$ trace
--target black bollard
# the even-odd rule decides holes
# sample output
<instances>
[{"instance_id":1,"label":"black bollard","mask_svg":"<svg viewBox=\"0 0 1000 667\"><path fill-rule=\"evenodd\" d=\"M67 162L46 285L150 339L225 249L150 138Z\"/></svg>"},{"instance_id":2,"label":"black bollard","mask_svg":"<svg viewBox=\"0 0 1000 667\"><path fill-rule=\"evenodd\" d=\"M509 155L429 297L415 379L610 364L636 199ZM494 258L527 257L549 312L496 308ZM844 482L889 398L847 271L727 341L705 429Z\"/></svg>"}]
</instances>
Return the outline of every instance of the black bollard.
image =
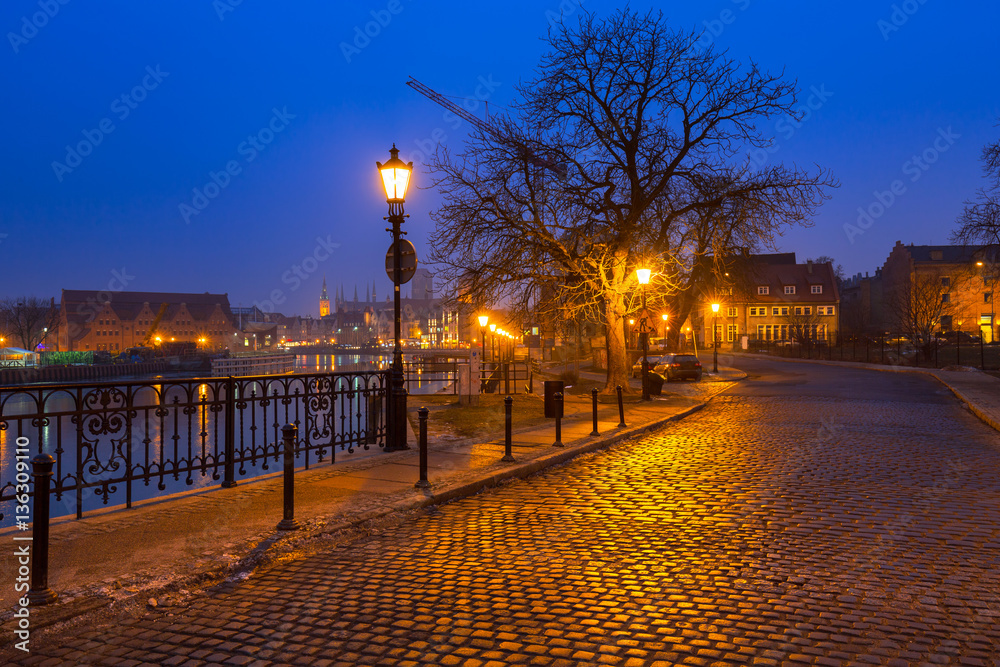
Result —
<instances>
[{"instance_id":1,"label":"black bollard","mask_svg":"<svg viewBox=\"0 0 1000 667\"><path fill-rule=\"evenodd\" d=\"M980 347L981 357L980 370L985 370L984 344L984 335L981 329L980 336Z\"/></svg>"},{"instance_id":2,"label":"black bollard","mask_svg":"<svg viewBox=\"0 0 1000 667\"><path fill-rule=\"evenodd\" d=\"M300 528L300 524L294 519L294 446L297 435L297 427L292 424L285 424L282 428L284 451L284 499L283 518L277 525L277 530L296 530Z\"/></svg>"},{"instance_id":3,"label":"black bollard","mask_svg":"<svg viewBox=\"0 0 1000 667\"><path fill-rule=\"evenodd\" d=\"M419 433L419 479L415 484L415 488L429 488L430 486L427 475L427 422L429 411L425 406L418 409Z\"/></svg>"},{"instance_id":4,"label":"black bollard","mask_svg":"<svg viewBox=\"0 0 1000 667\"><path fill-rule=\"evenodd\" d=\"M620 428L626 427L625 416L624 412L623 399L623 391L621 385L616 386L618 405L620 418L620 422L618 426Z\"/></svg>"},{"instance_id":5,"label":"black bollard","mask_svg":"<svg viewBox=\"0 0 1000 667\"><path fill-rule=\"evenodd\" d=\"M512 454L512 411L513 399L510 395L504 399L505 409L505 454L501 460L505 462L514 462L515 460Z\"/></svg>"},{"instance_id":6,"label":"black bollard","mask_svg":"<svg viewBox=\"0 0 1000 667\"><path fill-rule=\"evenodd\" d=\"M558 447L562 447L564 446L561 440L561 421L563 413L563 396L562 392L556 392L553 397L555 402L556 413L555 432L555 441L552 446Z\"/></svg>"},{"instance_id":7,"label":"black bollard","mask_svg":"<svg viewBox=\"0 0 1000 667\"><path fill-rule=\"evenodd\" d=\"M598 388L592 388L592 412L593 428L591 436L596 436L600 435L598 428Z\"/></svg>"},{"instance_id":8,"label":"black bollard","mask_svg":"<svg viewBox=\"0 0 1000 667\"><path fill-rule=\"evenodd\" d=\"M48 454L40 454L32 459L32 474L34 478L34 487L31 542L33 549L31 564L31 587L28 594L28 601L31 606L41 606L53 603L57 598L57 594L48 587L48 563L50 506L50 488L54 458Z\"/></svg>"}]
</instances>

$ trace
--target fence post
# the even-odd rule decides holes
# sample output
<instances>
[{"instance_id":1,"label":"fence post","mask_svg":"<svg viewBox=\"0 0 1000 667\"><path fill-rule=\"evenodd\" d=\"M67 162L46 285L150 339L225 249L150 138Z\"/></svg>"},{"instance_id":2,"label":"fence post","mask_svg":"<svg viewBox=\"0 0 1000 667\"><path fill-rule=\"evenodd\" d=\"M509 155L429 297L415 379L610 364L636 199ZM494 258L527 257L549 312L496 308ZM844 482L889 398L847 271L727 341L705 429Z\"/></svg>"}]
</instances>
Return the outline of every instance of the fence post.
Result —
<instances>
[{"instance_id":1,"label":"fence post","mask_svg":"<svg viewBox=\"0 0 1000 667\"><path fill-rule=\"evenodd\" d=\"M224 477L221 488L230 488L237 485L234 478L235 436L235 383L233 377L229 376L226 381L225 424L225 454Z\"/></svg>"},{"instance_id":2,"label":"fence post","mask_svg":"<svg viewBox=\"0 0 1000 667\"><path fill-rule=\"evenodd\" d=\"M44 606L57 600L57 594L48 587L49 528L50 516L50 488L54 458L48 454L39 454L32 459L32 473L34 480L34 491L32 513L32 531L31 544L33 552L31 556L31 587L28 593L29 604L33 606Z\"/></svg>"},{"instance_id":3,"label":"fence post","mask_svg":"<svg viewBox=\"0 0 1000 667\"><path fill-rule=\"evenodd\" d=\"M620 428L626 427L623 403L623 391L621 385L617 385L616 389L619 414L620 418L620 422L618 426Z\"/></svg>"},{"instance_id":4,"label":"fence post","mask_svg":"<svg viewBox=\"0 0 1000 667\"><path fill-rule=\"evenodd\" d=\"M598 428L598 390L596 387L591 390L592 398L592 410L593 428L591 436L596 436L600 435Z\"/></svg>"},{"instance_id":5,"label":"fence post","mask_svg":"<svg viewBox=\"0 0 1000 667\"><path fill-rule=\"evenodd\" d=\"M427 422L429 411L426 407L420 407L418 411L419 435L419 480L413 485L417 488L429 488L430 484L427 477Z\"/></svg>"},{"instance_id":6,"label":"fence post","mask_svg":"<svg viewBox=\"0 0 1000 667\"><path fill-rule=\"evenodd\" d=\"M504 399L505 411L505 454L500 461L511 462L516 461L512 455L512 412L513 398L508 396Z\"/></svg>"},{"instance_id":7,"label":"fence post","mask_svg":"<svg viewBox=\"0 0 1000 667\"><path fill-rule=\"evenodd\" d=\"M563 410L563 396L562 392L556 392L553 397L555 402L556 407L555 440L553 446L558 447L562 447L564 446L561 440L561 422Z\"/></svg>"},{"instance_id":8,"label":"fence post","mask_svg":"<svg viewBox=\"0 0 1000 667\"><path fill-rule=\"evenodd\" d=\"M297 427L292 424L285 424L281 429L283 438L284 452L284 491L283 518L277 525L277 530L296 530L300 528L300 524L294 519L294 447L297 434Z\"/></svg>"}]
</instances>

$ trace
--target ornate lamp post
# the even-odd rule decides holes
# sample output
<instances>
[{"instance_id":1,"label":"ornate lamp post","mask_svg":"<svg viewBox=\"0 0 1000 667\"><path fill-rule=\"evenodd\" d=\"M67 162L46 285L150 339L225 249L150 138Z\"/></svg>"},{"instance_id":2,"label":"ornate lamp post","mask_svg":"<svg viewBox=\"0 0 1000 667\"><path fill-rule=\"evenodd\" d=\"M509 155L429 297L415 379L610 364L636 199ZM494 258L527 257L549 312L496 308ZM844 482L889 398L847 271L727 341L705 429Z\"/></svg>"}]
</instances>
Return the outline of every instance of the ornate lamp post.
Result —
<instances>
[{"instance_id":1,"label":"ornate lamp post","mask_svg":"<svg viewBox=\"0 0 1000 667\"><path fill-rule=\"evenodd\" d=\"M649 327L646 312L646 291L645 287L649 282L651 270L641 268L636 270L637 279L641 287L642 299L642 315L640 319L640 334L643 356L642 367L642 400L647 401L651 400L649 388L648 370L649 366L648 361L648 353Z\"/></svg>"},{"instance_id":2,"label":"ornate lamp post","mask_svg":"<svg viewBox=\"0 0 1000 667\"><path fill-rule=\"evenodd\" d=\"M482 368L485 368L485 333L489 317L488 315L481 315L477 317L480 327L481 341L481 364ZM480 393L484 393L485 384L482 380L482 370L481 372Z\"/></svg>"},{"instance_id":3,"label":"ornate lamp post","mask_svg":"<svg viewBox=\"0 0 1000 667\"><path fill-rule=\"evenodd\" d=\"M717 358L718 343L717 338L717 329L716 322L718 313L720 308L720 304L714 302L711 306L713 314L713 334L712 338L713 342L713 373L718 373Z\"/></svg>"},{"instance_id":4,"label":"ornate lamp post","mask_svg":"<svg viewBox=\"0 0 1000 667\"><path fill-rule=\"evenodd\" d=\"M412 162L404 163L398 157L398 150L394 144L390 150L390 159L384 164L376 162L382 181L389 209L386 219L390 222L393 241L394 325L395 340L390 382L391 392L390 396L386 451L395 451L407 449L405 424L407 395L404 379L401 345L401 321L400 286L402 281L401 268L401 257L402 251L400 240L403 233L400 228L405 218L404 208L405 196L412 172Z\"/></svg>"}]
</instances>

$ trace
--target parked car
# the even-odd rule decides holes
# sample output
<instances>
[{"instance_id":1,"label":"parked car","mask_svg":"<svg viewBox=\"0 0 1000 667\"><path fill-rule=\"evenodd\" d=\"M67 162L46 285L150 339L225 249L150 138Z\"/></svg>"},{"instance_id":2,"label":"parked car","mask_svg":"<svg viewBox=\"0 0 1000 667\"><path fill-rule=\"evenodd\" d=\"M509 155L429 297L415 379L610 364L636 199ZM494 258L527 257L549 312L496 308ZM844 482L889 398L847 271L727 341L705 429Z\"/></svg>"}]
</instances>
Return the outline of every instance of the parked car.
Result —
<instances>
[{"instance_id":1,"label":"parked car","mask_svg":"<svg viewBox=\"0 0 1000 667\"><path fill-rule=\"evenodd\" d=\"M631 377L636 378L641 377L642 371L641 369L642 365L642 357L640 357L633 365L631 369ZM667 355L663 357L653 356L648 357L649 368L652 372L655 366L663 362L666 357L671 355Z\"/></svg>"},{"instance_id":2,"label":"parked car","mask_svg":"<svg viewBox=\"0 0 1000 667\"><path fill-rule=\"evenodd\" d=\"M699 382L702 378L702 366L698 358L692 354L673 354L671 355L665 355L654 369L654 371L663 377L669 382L674 380L691 379Z\"/></svg>"},{"instance_id":3,"label":"parked car","mask_svg":"<svg viewBox=\"0 0 1000 667\"><path fill-rule=\"evenodd\" d=\"M969 334L963 331L949 331L947 332L938 333L938 340L939 344L956 344L956 341L962 344L978 343L981 337Z\"/></svg>"}]
</instances>

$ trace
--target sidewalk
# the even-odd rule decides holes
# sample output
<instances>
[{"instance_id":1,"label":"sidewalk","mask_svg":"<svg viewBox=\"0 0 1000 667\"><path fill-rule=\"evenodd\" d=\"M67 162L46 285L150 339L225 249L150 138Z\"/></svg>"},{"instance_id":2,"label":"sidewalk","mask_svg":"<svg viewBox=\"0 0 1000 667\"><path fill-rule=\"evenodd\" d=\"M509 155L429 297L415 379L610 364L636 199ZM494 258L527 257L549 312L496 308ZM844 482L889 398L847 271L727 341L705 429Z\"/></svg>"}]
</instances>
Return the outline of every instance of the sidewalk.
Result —
<instances>
[{"instance_id":1,"label":"sidewalk","mask_svg":"<svg viewBox=\"0 0 1000 667\"><path fill-rule=\"evenodd\" d=\"M716 382L666 384L662 399L643 404L630 395L625 405L627 427L619 428L618 404L599 402L598 419L599 436L592 436L591 398L568 395L562 429L563 448L554 447L554 421L515 432L511 440L515 463L503 463L504 438L487 441L439 439L429 442L428 471L431 488L423 491L413 487L419 476L419 451L414 437L409 451L373 455L361 460L295 471L295 518L303 525L299 531L280 532L274 528L282 516L283 487L280 474L227 489L214 488L197 494L163 498L134 508L86 514L82 520L63 519L51 525L49 586L61 596L57 604L31 610L33 630L99 610L116 612L132 606L151 604L169 607L196 593L192 591L220 580L249 578L257 566L379 529L405 519L403 513L471 495L509 479L525 477L543 469L656 428L694 412L746 374L732 369L721 369ZM13 584L0 587L0 620L5 631L10 630L16 593ZM0 550L0 571L5 582L14 582L17 568L13 548ZM10 530L0 535L0 540L12 540Z\"/></svg>"},{"instance_id":2,"label":"sidewalk","mask_svg":"<svg viewBox=\"0 0 1000 667\"><path fill-rule=\"evenodd\" d=\"M954 393L956 397L965 403L972 413L996 430L1000 432L1000 379L974 369L964 371L918 368L909 366L837 361L786 358L767 355L740 352L728 354L731 358L740 357L796 363L807 363L886 372L921 373L934 377Z\"/></svg>"}]
</instances>

